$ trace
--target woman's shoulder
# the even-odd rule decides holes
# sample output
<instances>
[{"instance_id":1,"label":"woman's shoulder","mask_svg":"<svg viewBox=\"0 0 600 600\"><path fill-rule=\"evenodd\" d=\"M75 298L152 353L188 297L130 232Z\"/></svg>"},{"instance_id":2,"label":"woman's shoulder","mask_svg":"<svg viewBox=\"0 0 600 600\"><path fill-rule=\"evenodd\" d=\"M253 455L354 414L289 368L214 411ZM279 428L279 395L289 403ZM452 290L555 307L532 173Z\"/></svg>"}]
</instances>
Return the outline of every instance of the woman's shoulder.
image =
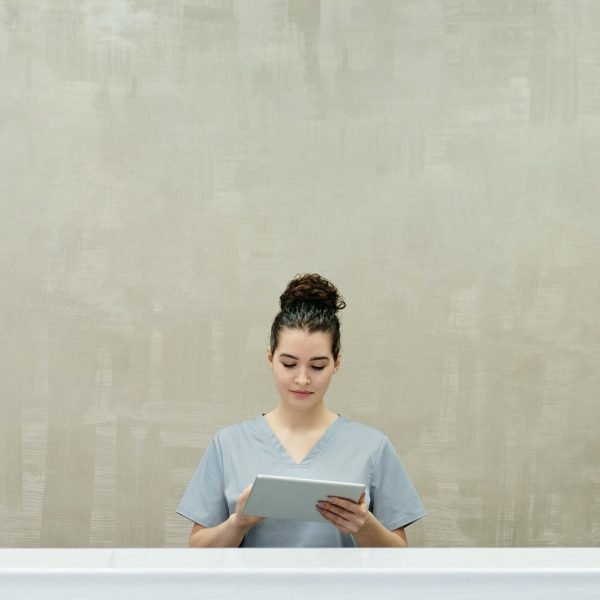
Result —
<instances>
[{"instance_id":1,"label":"woman's shoulder","mask_svg":"<svg viewBox=\"0 0 600 600\"><path fill-rule=\"evenodd\" d=\"M399 463L399 459L397 451L393 443L386 433L372 426L357 422L347 420L347 439L343 442L350 441L355 445L360 445L362 452L369 455L375 464L381 461L389 462L390 461L395 464Z\"/></svg>"},{"instance_id":2,"label":"woman's shoulder","mask_svg":"<svg viewBox=\"0 0 600 600\"><path fill-rule=\"evenodd\" d=\"M387 438L386 434L382 431L372 426L356 421L343 417L342 417L345 434L363 440L369 440L376 444L382 444Z\"/></svg>"},{"instance_id":3,"label":"woman's shoulder","mask_svg":"<svg viewBox=\"0 0 600 600\"><path fill-rule=\"evenodd\" d=\"M259 419L262 417L256 417L256 418L245 420L237 423L226 425L217 431L214 438L221 443L225 442L229 442L243 438L249 435L255 436L260 428Z\"/></svg>"}]
</instances>

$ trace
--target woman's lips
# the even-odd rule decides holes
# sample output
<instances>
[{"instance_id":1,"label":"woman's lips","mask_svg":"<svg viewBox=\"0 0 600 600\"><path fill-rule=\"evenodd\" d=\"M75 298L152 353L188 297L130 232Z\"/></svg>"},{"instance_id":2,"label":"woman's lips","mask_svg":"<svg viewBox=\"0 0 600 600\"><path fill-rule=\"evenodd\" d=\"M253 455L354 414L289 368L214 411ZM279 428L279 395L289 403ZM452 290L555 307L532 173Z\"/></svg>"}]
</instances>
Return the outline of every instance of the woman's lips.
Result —
<instances>
[{"instance_id":1,"label":"woman's lips","mask_svg":"<svg viewBox=\"0 0 600 600\"><path fill-rule=\"evenodd\" d=\"M307 391L291 390L292 393L296 395L303 396L307 396L313 393L314 392Z\"/></svg>"}]
</instances>

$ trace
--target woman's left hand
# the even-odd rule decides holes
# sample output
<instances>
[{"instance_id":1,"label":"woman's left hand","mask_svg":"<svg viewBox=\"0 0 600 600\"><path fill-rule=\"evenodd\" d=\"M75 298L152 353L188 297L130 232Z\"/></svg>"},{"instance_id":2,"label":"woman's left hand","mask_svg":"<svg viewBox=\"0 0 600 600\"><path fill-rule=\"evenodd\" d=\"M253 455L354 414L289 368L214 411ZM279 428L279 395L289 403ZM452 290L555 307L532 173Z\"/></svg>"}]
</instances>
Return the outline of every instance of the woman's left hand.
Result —
<instances>
[{"instance_id":1,"label":"woman's left hand","mask_svg":"<svg viewBox=\"0 0 600 600\"><path fill-rule=\"evenodd\" d=\"M357 503L350 500L338 497L331 496L324 500L317 503L316 507L323 518L330 522L343 533L350 534L355 534L360 532L369 518L370 514L365 497L364 491Z\"/></svg>"}]
</instances>

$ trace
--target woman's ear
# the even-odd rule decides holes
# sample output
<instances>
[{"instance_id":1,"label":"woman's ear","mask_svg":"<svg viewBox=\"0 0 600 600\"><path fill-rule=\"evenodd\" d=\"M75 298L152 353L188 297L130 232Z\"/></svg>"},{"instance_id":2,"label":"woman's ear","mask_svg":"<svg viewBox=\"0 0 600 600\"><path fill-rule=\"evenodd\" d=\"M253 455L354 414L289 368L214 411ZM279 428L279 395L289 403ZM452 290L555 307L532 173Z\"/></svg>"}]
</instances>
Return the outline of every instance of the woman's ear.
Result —
<instances>
[{"instance_id":1,"label":"woman's ear","mask_svg":"<svg viewBox=\"0 0 600 600\"><path fill-rule=\"evenodd\" d=\"M341 360L341 354L338 354L338 356L334 362L334 372L337 372L340 366Z\"/></svg>"},{"instance_id":2,"label":"woman's ear","mask_svg":"<svg viewBox=\"0 0 600 600\"><path fill-rule=\"evenodd\" d=\"M273 354L270 347L267 347L267 359L269 363L270 367L272 367L272 364Z\"/></svg>"}]
</instances>

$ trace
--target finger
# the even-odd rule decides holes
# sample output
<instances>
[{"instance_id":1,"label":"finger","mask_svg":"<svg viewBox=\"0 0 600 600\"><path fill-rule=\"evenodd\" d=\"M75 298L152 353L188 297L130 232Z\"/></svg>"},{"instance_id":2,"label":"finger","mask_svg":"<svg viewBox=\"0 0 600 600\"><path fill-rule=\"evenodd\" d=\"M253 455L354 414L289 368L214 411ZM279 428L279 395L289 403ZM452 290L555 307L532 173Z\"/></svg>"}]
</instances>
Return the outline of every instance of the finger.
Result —
<instances>
[{"instance_id":1,"label":"finger","mask_svg":"<svg viewBox=\"0 0 600 600\"><path fill-rule=\"evenodd\" d=\"M330 510L326 508L317 506L317 508L322 517L340 529L347 533L349 532L352 525L352 522L345 518L341 515L337 514Z\"/></svg>"},{"instance_id":2,"label":"finger","mask_svg":"<svg viewBox=\"0 0 600 600\"><path fill-rule=\"evenodd\" d=\"M339 515L347 514L348 511L346 511L340 507L330 502L326 501L321 501L317 503L317 507L328 512L329 513Z\"/></svg>"},{"instance_id":3,"label":"finger","mask_svg":"<svg viewBox=\"0 0 600 600\"><path fill-rule=\"evenodd\" d=\"M344 509L351 512L356 512L356 510L359 505L353 501L338 497L332 496L327 497L327 502L331 503Z\"/></svg>"},{"instance_id":4,"label":"finger","mask_svg":"<svg viewBox=\"0 0 600 600\"><path fill-rule=\"evenodd\" d=\"M359 516L357 511L348 510L342 507L325 501L322 501L317 504L317 506L328 511L329 513L334 514L347 521L350 522L354 521Z\"/></svg>"},{"instance_id":5,"label":"finger","mask_svg":"<svg viewBox=\"0 0 600 600\"><path fill-rule=\"evenodd\" d=\"M251 488L251 486L246 486L248 487L244 488L238 497L238 502L242 503L246 501L249 495Z\"/></svg>"},{"instance_id":6,"label":"finger","mask_svg":"<svg viewBox=\"0 0 600 600\"><path fill-rule=\"evenodd\" d=\"M242 512L245 506L249 496L252 486L252 484L250 484L242 491L238 498L237 507L237 512Z\"/></svg>"}]
</instances>

